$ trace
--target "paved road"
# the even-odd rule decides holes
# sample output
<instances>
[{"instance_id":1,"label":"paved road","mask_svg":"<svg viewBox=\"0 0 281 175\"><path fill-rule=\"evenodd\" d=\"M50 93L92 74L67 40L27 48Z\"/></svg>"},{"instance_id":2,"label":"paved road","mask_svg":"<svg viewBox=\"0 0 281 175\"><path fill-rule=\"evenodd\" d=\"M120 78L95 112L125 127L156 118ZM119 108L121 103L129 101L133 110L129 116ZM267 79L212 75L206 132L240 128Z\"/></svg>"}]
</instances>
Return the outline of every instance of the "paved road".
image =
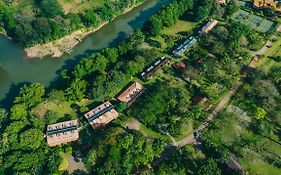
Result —
<instances>
[{"instance_id":1,"label":"paved road","mask_svg":"<svg viewBox=\"0 0 281 175\"><path fill-rule=\"evenodd\" d=\"M264 47L258 51L252 53L253 58L251 62L248 65L248 66L244 72L240 75L240 79L239 80L231 89L221 100L215 108L212 113L208 115L207 120L200 125L194 132L187 136L183 139L179 141L172 144L173 146L180 147L184 146L188 144L195 144L196 142L196 138L194 138L194 133L199 131L199 132L209 126L207 125L228 105L231 99L237 92L242 85L243 85L245 77L250 73L251 69L256 68L258 64L258 56L263 55L266 51L268 48L268 47L272 45L272 42L271 41L267 41Z\"/></svg>"}]
</instances>

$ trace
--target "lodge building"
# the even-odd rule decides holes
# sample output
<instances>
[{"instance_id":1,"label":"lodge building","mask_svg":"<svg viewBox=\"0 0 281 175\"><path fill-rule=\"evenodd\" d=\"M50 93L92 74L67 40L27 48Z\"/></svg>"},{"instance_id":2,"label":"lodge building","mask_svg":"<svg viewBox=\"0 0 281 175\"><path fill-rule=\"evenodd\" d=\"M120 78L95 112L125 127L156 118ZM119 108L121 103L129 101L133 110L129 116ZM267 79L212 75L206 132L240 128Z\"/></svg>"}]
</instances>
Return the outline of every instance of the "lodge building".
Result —
<instances>
[{"instance_id":1,"label":"lodge building","mask_svg":"<svg viewBox=\"0 0 281 175\"><path fill-rule=\"evenodd\" d=\"M118 118L118 112L115 110L113 105L108 101L96 107L90 111L85 114L84 115L86 119L87 119L89 123L92 127L93 129L97 129L107 124L113 120L117 118Z\"/></svg>"},{"instance_id":2,"label":"lodge building","mask_svg":"<svg viewBox=\"0 0 281 175\"><path fill-rule=\"evenodd\" d=\"M78 124L78 120L69 120L71 121L66 121L49 125L47 127L47 131L46 135L47 139L47 144L52 147L69 142L78 140L79 138Z\"/></svg>"},{"instance_id":3,"label":"lodge building","mask_svg":"<svg viewBox=\"0 0 281 175\"><path fill-rule=\"evenodd\" d=\"M140 83L136 82L133 83L117 97L118 100L125 103L128 103L129 105L136 101L137 98L142 95L142 94L145 90L145 89Z\"/></svg>"},{"instance_id":4,"label":"lodge building","mask_svg":"<svg viewBox=\"0 0 281 175\"><path fill-rule=\"evenodd\" d=\"M150 79L154 74L170 61L168 58L164 57L162 57L162 58L158 60L149 66L145 71L141 73L141 78L144 80Z\"/></svg>"},{"instance_id":5,"label":"lodge building","mask_svg":"<svg viewBox=\"0 0 281 175\"><path fill-rule=\"evenodd\" d=\"M206 34L215 27L218 23L218 21L213 19L209 20L211 21L207 21L209 22L205 24L199 32L199 34Z\"/></svg>"}]
</instances>

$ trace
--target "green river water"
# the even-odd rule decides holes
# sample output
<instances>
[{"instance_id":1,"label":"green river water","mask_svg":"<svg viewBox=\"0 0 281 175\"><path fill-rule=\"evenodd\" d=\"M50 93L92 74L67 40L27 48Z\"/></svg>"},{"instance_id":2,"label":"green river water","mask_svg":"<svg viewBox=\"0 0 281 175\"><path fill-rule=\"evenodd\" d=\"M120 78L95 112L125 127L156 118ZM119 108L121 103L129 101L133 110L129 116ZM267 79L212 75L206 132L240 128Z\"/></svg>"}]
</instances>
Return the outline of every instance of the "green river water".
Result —
<instances>
[{"instance_id":1,"label":"green river water","mask_svg":"<svg viewBox=\"0 0 281 175\"><path fill-rule=\"evenodd\" d=\"M65 55L60 58L54 58L34 59L26 58L22 47L19 45L3 36L0 36L0 105L5 107L10 103L18 92L20 86L25 83L31 83L38 82L43 84L47 87L53 83L62 68L67 68L73 66L79 59L88 54L99 50L106 47L113 47L119 42L125 39L133 33L134 29L142 27L143 23L163 6L173 0L146 0L148 1L126 14L119 17L96 32L90 35L82 41L79 45L75 47L71 55Z\"/></svg>"}]
</instances>

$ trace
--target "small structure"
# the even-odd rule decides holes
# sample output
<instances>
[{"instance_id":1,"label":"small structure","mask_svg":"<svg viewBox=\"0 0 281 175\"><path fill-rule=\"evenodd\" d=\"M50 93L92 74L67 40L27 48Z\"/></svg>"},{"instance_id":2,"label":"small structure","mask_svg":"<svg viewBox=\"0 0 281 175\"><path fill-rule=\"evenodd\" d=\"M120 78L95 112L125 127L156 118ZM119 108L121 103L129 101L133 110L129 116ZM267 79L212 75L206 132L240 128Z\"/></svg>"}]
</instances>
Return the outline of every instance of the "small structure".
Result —
<instances>
[{"instance_id":1,"label":"small structure","mask_svg":"<svg viewBox=\"0 0 281 175\"><path fill-rule=\"evenodd\" d=\"M224 5L228 2L225 0L216 0L218 4L222 4Z\"/></svg>"},{"instance_id":2,"label":"small structure","mask_svg":"<svg viewBox=\"0 0 281 175\"><path fill-rule=\"evenodd\" d=\"M131 104L136 101L136 100L145 90L145 89L140 83L136 82L133 83L124 91L116 98L120 101L123 102L130 104Z\"/></svg>"},{"instance_id":3,"label":"small structure","mask_svg":"<svg viewBox=\"0 0 281 175\"><path fill-rule=\"evenodd\" d=\"M228 161L227 166L232 169L233 169L238 172L242 173L244 170L244 169L240 163L238 161L235 155L233 153Z\"/></svg>"},{"instance_id":4,"label":"small structure","mask_svg":"<svg viewBox=\"0 0 281 175\"><path fill-rule=\"evenodd\" d=\"M206 34L216 26L218 22L217 20L211 19L212 20L208 21L209 22L205 24L199 32L199 34Z\"/></svg>"},{"instance_id":5,"label":"small structure","mask_svg":"<svg viewBox=\"0 0 281 175\"><path fill-rule=\"evenodd\" d=\"M164 57L162 57L162 58L158 60L149 66L145 71L141 73L141 78L144 80L146 80L150 78L160 69L170 61L168 58Z\"/></svg>"},{"instance_id":6,"label":"small structure","mask_svg":"<svg viewBox=\"0 0 281 175\"><path fill-rule=\"evenodd\" d=\"M208 102L208 100L206 96L202 94L200 94L196 96L192 99L192 103L190 104L195 105L200 105L205 109L203 110L209 111L211 109L212 105L212 104Z\"/></svg>"},{"instance_id":7,"label":"small structure","mask_svg":"<svg viewBox=\"0 0 281 175\"><path fill-rule=\"evenodd\" d=\"M92 127L93 129L97 129L107 124L113 120L117 118L118 118L118 112L115 110L113 105L108 101L96 107L90 111L85 114L84 115L86 119L87 119L89 123Z\"/></svg>"},{"instance_id":8,"label":"small structure","mask_svg":"<svg viewBox=\"0 0 281 175\"><path fill-rule=\"evenodd\" d=\"M181 71L185 70L186 66L183 62L178 62L174 64L173 67L179 71Z\"/></svg>"},{"instance_id":9,"label":"small structure","mask_svg":"<svg viewBox=\"0 0 281 175\"><path fill-rule=\"evenodd\" d=\"M173 51L174 56L183 56L184 52L185 53L187 49L191 48L195 43L196 45L197 40L193 37L189 37L187 40L176 49Z\"/></svg>"},{"instance_id":10,"label":"small structure","mask_svg":"<svg viewBox=\"0 0 281 175\"><path fill-rule=\"evenodd\" d=\"M78 124L78 120L69 120L71 121L67 121L49 125L47 127L47 134L46 132L47 140L47 144L52 147L65 143L72 142L70 141L75 141L79 139Z\"/></svg>"},{"instance_id":11,"label":"small structure","mask_svg":"<svg viewBox=\"0 0 281 175\"><path fill-rule=\"evenodd\" d=\"M279 5L280 1L272 0L253 0L253 5L258 8L272 8L277 11L281 11L281 5Z\"/></svg>"}]
</instances>

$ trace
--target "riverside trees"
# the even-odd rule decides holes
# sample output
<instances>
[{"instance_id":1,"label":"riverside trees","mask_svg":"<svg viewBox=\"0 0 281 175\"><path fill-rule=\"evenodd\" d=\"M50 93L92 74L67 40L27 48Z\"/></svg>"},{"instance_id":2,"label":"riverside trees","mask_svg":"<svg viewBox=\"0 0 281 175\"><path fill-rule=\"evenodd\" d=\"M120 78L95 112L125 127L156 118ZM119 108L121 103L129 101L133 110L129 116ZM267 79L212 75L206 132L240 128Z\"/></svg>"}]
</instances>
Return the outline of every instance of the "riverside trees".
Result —
<instances>
[{"instance_id":1,"label":"riverside trees","mask_svg":"<svg viewBox=\"0 0 281 175\"><path fill-rule=\"evenodd\" d=\"M105 4L100 7L93 7L85 11L86 12L81 11L77 13L65 13L60 2L57 0L44 0L25 2L21 0L19 2L1 1L0 4L0 26L6 30L8 36L14 39L23 45L28 47L40 43L44 43L58 39L78 29L85 27L96 27L106 21L110 21L117 15L122 13L127 8L131 7L136 4L145 1L143 0L120 0L112 2L108 0L104 0L98 3Z\"/></svg>"}]
</instances>

